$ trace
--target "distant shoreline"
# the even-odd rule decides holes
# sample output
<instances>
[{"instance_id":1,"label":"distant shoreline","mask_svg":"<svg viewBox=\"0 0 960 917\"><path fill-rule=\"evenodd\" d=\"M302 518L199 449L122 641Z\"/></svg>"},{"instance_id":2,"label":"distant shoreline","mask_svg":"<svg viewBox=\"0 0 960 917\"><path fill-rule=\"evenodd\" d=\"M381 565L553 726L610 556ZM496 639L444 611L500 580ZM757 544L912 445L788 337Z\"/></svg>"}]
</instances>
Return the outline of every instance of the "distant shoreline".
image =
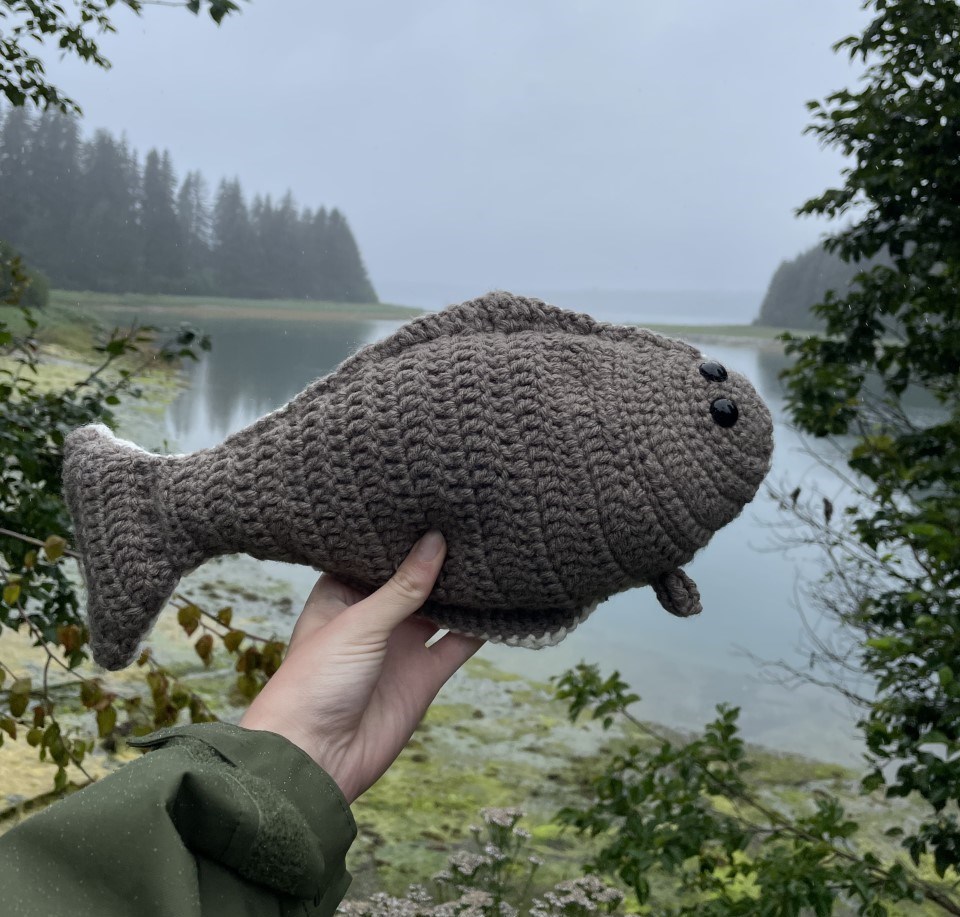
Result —
<instances>
[{"instance_id":1,"label":"distant shoreline","mask_svg":"<svg viewBox=\"0 0 960 917\"><path fill-rule=\"evenodd\" d=\"M722 340L728 344L735 344L770 347L782 350L783 342L779 340L779 335L790 329L751 325L679 325L651 323L642 326L665 336L681 338L689 342ZM802 336L810 332L794 332Z\"/></svg>"},{"instance_id":2,"label":"distant shoreline","mask_svg":"<svg viewBox=\"0 0 960 917\"><path fill-rule=\"evenodd\" d=\"M270 300L236 299L212 296L184 296L161 294L125 294L54 290L50 293L50 305L61 308L103 312L135 312L153 315L172 314L198 317L281 318L288 320L338 320L356 318L376 320L405 319L421 314L424 310L389 304L375 303L371 304L283 299Z\"/></svg>"},{"instance_id":3,"label":"distant shoreline","mask_svg":"<svg viewBox=\"0 0 960 917\"><path fill-rule=\"evenodd\" d=\"M95 313L137 314L156 318L167 315L183 318L194 318L302 321L312 322L354 320L405 321L432 310L384 303L368 304L299 300L266 300L234 299L222 297L100 293L81 291L53 290L50 297L50 304L59 313L76 309L88 314ZM711 341L721 339L728 343L781 347L778 337L785 329L746 324L691 325L631 322L635 326L648 328L658 333L691 341Z\"/></svg>"}]
</instances>

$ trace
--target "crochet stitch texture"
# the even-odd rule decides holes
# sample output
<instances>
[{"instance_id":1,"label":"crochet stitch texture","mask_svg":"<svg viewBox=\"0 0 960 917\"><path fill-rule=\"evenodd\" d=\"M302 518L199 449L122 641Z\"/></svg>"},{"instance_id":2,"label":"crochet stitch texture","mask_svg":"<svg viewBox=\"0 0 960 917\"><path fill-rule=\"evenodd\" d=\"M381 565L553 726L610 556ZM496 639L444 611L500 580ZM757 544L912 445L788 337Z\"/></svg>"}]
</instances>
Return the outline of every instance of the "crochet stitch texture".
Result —
<instances>
[{"instance_id":1,"label":"crochet stitch texture","mask_svg":"<svg viewBox=\"0 0 960 917\"><path fill-rule=\"evenodd\" d=\"M134 660L141 642L184 574L216 555L233 553L309 565L367 591L383 584L424 531L435 526L447 537L448 556L423 614L445 628L523 647L557 643L607 596L648 583L666 609L682 617L700 611L698 589L680 568L752 499L769 467L773 426L767 408L745 377L705 361L694 347L641 329L608 324L531 299L498 292L409 322L389 337L360 351L280 408L214 446L190 455L155 456L117 438L100 424L74 430L65 441L64 490L82 560L94 657L107 668L120 668Z\"/></svg>"}]
</instances>

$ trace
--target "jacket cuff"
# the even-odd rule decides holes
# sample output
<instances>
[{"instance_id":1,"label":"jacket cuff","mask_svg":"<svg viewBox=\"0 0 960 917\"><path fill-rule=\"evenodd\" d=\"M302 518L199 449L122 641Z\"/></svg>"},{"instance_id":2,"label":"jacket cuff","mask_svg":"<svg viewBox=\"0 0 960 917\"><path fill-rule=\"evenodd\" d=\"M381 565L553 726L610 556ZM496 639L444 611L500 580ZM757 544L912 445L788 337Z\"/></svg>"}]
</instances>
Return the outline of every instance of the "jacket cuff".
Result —
<instances>
[{"instance_id":1,"label":"jacket cuff","mask_svg":"<svg viewBox=\"0 0 960 917\"><path fill-rule=\"evenodd\" d=\"M226 833L218 837L217 827L224 824L214 811L211 820L188 828L186 833L202 840L203 851L249 878L301 898L313 898L316 906L331 895L342 896L351 880L345 866L346 853L358 831L348 804L336 783L303 751L276 733L247 729L225 723L203 723L162 729L143 737L128 739L128 745L149 750L171 745L192 747L204 757L216 757L228 763L249 804L230 807L241 813ZM185 801L183 820L194 822L202 817L199 806ZM304 829L310 834L308 847L316 852L305 860Z\"/></svg>"}]
</instances>

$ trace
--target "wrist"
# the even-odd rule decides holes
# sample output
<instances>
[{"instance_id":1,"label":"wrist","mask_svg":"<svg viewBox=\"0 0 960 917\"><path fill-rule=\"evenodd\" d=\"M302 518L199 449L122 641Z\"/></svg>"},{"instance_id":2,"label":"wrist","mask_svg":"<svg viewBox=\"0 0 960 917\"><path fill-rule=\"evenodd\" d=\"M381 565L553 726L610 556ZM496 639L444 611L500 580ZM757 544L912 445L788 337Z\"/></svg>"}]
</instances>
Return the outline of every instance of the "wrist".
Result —
<instances>
[{"instance_id":1,"label":"wrist","mask_svg":"<svg viewBox=\"0 0 960 917\"><path fill-rule=\"evenodd\" d=\"M299 748L317 763L306 736L295 725L274 715L265 716L251 705L239 721L238 726L250 730L271 732L284 738Z\"/></svg>"},{"instance_id":2,"label":"wrist","mask_svg":"<svg viewBox=\"0 0 960 917\"><path fill-rule=\"evenodd\" d=\"M238 723L240 727L250 730L270 732L280 736L299 748L335 782L348 803L352 803L358 794L348 774L342 773L337 763L341 756L329 747L328 743L320 741L308 731L285 719L274 716L264 716L251 705Z\"/></svg>"}]
</instances>

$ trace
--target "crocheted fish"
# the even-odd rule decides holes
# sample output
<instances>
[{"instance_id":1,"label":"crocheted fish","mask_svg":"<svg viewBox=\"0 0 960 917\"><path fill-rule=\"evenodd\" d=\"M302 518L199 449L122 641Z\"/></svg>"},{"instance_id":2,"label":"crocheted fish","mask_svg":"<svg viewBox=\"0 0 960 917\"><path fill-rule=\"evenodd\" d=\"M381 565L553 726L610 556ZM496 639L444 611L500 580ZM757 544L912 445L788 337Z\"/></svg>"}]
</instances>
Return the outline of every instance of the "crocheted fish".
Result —
<instances>
[{"instance_id":1,"label":"crocheted fish","mask_svg":"<svg viewBox=\"0 0 960 917\"><path fill-rule=\"evenodd\" d=\"M128 664L183 575L216 555L242 552L258 558L310 565L361 589L375 589L390 577L416 540L432 526L444 532L449 553L423 614L446 629L531 648L558 642L607 597L636 585L651 585L664 608L681 617L701 611L697 587L680 568L753 498L770 465L772 418L751 383L682 342L500 292L415 319L376 344L364 348L278 409L215 446L189 455L153 455L117 438L103 425L81 427L65 443L64 493L74 524L86 588L94 659L112 670Z\"/></svg>"}]
</instances>

